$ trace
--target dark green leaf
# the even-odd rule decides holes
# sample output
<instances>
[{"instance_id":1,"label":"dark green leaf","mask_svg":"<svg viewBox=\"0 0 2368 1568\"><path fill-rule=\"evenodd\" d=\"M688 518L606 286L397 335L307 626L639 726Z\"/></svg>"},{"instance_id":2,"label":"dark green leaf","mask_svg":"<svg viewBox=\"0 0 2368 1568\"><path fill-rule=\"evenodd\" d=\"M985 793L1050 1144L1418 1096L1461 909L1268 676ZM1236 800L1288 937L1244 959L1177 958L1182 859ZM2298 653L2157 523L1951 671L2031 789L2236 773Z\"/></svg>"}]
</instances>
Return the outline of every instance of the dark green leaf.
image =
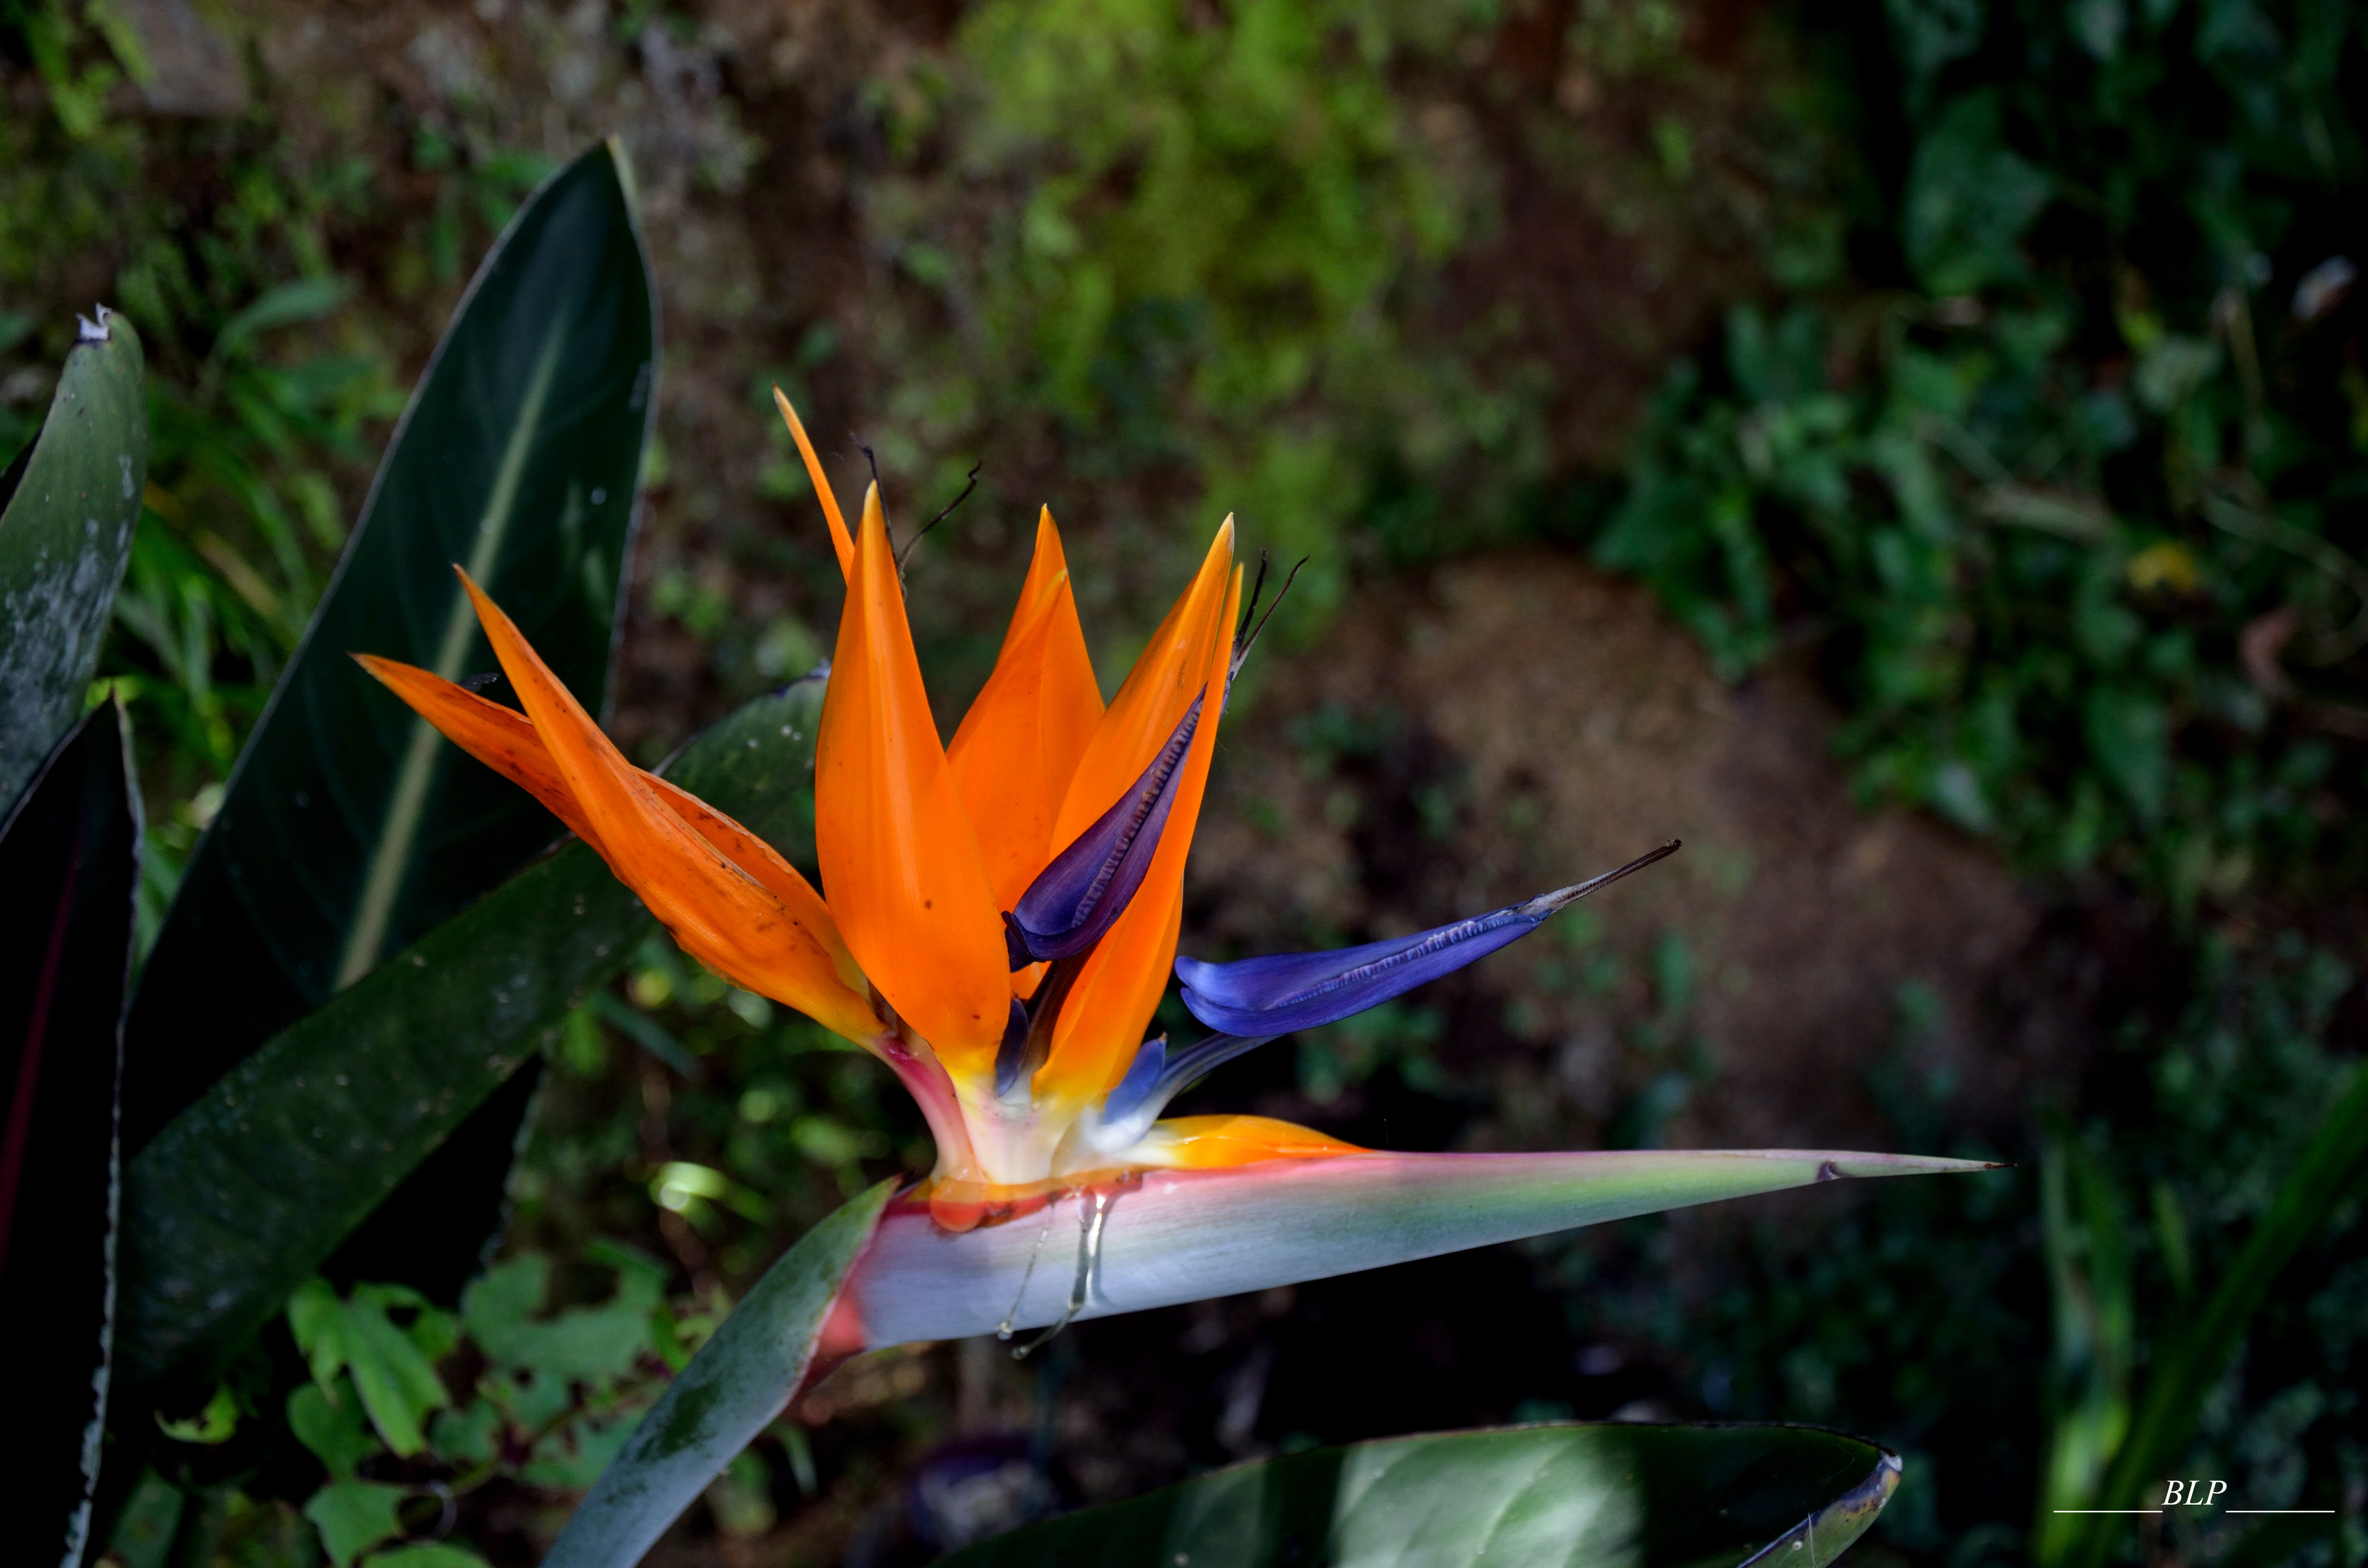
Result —
<instances>
[{"instance_id":1,"label":"dark green leaf","mask_svg":"<svg viewBox=\"0 0 2368 1568\"><path fill-rule=\"evenodd\" d=\"M980 1543L943 1560L948 1568L1168 1568L1395 1563L1497 1568L1728 1568L1748 1562L1812 1568L1831 1562L1872 1524L1898 1482L1899 1461L1871 1442L1795 1426L1664 1426L1611 1424L1531 1426L1414 1437L1323 1449L1214 1472L1133 1501L1087 1511Z\"/></svg>"},{"instance_id":2,"label":"dark green leaf","mask_svg":"<svg viewBox=\"0 0 2368 1568\"><path fill-rule=\"evenodd\" d=\"M218 358L234 355L264 332L316 320L329 314L344 303L350 290L343 280L330 276L294 279L271 288L225 323L214 342L213 352Z\"/></svg>"},{"instance_id":3,"label":"dark green leaf","mask_svg":"<svg viewBox=\"0 0 2368 1568\"><path fill-rule=\"evenodd\" d=\"M772 1267L674 1381L605 1471L545 1559L545 1568L629 1568L754 1437L776 1419L810 1369L840 1286L865 1245L897 1183L883 1180L814 1227Z\"/></svg>"},{"instance_id":4,"label":"dark green leaf","mask_svg":"<svg viewBox=\"0 0 2368 1568\"><path fill-rule=\"evenodd\" d=\"M399 658L454 677L494 665L450 568L465 562L586 705L598 710L606 681L655 374L655 312L635 217L616 153L605 144L577 159L529 199L484 264L413 395L332 585L232 777L222 809L193 856L140 983L127 1039L126 1147L134 1153L261 1043L323 1004L516 870L556 836L552 820L529 797L454 750L349 660L357 650ZM318 288L272 305L268 322L326 300Z\"/></svg>"},{"instance_id":5,"label":"dark green leaf","mask_svg":"<svg viewBox=\"0 0 2368 1568\"><path fill-rule=\"evenodd\" d=\"M67 359L40 431L0 476L0 812L14 802L44 757L81 713L117 586L122 577L145 480L148 444L141 340L125 318L101 308Z\"/></svg>"},{"instance_id":6,"label":"dark green leaf","mask_svg":"<svg viewBox=\"0 0 2368 1568\"><path fill-rule=\"evenodd\" d=\"M568 1009L620 971L655 923L589 849L569 842L276 1038L211 1088L128 1165L119 1347L127 1377L142 1382L185 1364L203 1372L255 1331L425 1156L528 1058L557 1038ZM822 682L811 679L749 704L698 739L667 776L802 859L812 831L806 810Z\"/></svg>"},{"instance_id":7,"label":"dark green leaf","mask_svg":"<svg viewBox=\"0 0 2368 1568\"><path fill-rule=\"evenodd\" d=\"M2334 1548L2329 1556L2333 1562L2343 1562L2343 1520L2340 1513L2331 1510L2329 1515L2294 1517L2264 1520L2248 1532L2220 1560L2217 1568L2276 1568L2323 1540Z\"/></svg>"},{"instance_id":8,"label":"dark green leaf","mask_svg":"<svg viewBox=\"0 0 2368 1568\"><path fill-rule=\"evenodd\" d=\"M1902 238L1912 266L1928 290L1938 295L1965 294L2021 277L2027 267L2019 246L2021 235L2048 202L2054 188L2048 176L2009 148L2003 135L1999 100L1992 92L1970 92L1945 106L1918 142L1903 197Z\"/></svg>"},{"instance_id":9,"label":"dark green leaf","mask_svg":"<svg viewBox=\"0 0 2368 1568\"><path fill-rule=\"evenodd\" d=\"M450 1397L435 1369L435 1358L451 1349L453 1335L449 1317L434 1312L416 1292L403 1287L363 1284L343 1301L326 1281L315 1278L300 1287L287 1304L290 1329L319 1388L334 1394L340 1372L346 1374L381 1441L399 1457L411 1458L424 1449L427 1416L450 1403ZM394 1308L417 1309L416 1320L408 1329L397 1325L388 1314Z\"/></svg>"},{"instance_id":10,"label":"dark green leaf","mask_svg":"<svg viewBox=\"0 0 2368 1568\"><path fill-rule=\"evenodd\" d=\"M336 1481L319 1490L305 1505L302 1512L320 1530L323 1541L336 1568L346 1568L361 1551L402 1533L396 1511L408 1494L403 1487L357 1480Z\"/></svg>"},{"instance_id":11,"label":"dark green leaf","mask_svg":"<svg viewBox=\"0 0 2368 1568\"><path fill-rule=\"evenodd\" d=\"M485 1568L485 1560L473 1551L447 1542L411 1542L371 1554L364 1568Z\"/></svg>"},{"instance_id":12,"label":"dark green leaf","mask_svg":"<svg viewBox=\"0 0 2368 1568\"><path fill-rule=\"evenodd\" d=\"M484 1267L510 1211L509 1178L528 1129L546 1062L536 1055L476 1108L322 1265L321 1273L342 1290L365 1280L397 1275L440 1306L456 1306L469 1280Z\"/></svg>"},{"instance_id":13,"label":"dark green leaf","mask_svg":"<svg viewBox=\"0 0 2368 1568\"><path fill-rule=\"evenodd\" d=\"M2121 790L2144 822L2151 825L2160 820L2169 786L2170 726L2165 706L2152 696L2121 687L2102 686L2089 693L2084 714L2087 741L2101 771Z\"/></svg>"},{"instance_id":14,"label":"dark green leaf","mask_svg":"<svg viewBox=\"0 0 2368 1568\"><path fill-rule=\"evenodd\" d=\"M317 1383L305 1383L290 1392L286 1409L290 1429L322 1463L333 1481L351 1478L358 1464L383 1450L366 1427L359 1400L348 1390L343 1401L333 1403L326 1391Z\"/></svg>"},{"instance_id":15,"label":"dark green leaf","mask_svg":"<svg viewBox=\"0 0 2368 1568\"><path fill-rule=\"evenodd\" d=\"M114 1125L120 1074L122 1005L131 956L141 828L121 710L112 704L89 715L53 753L0 832L0 1084L8 1090L6 1119L0 1127L0 1334L14 1350L8 1381L10 1417L25 1444L10 1465L10 1534L51 1561L75 1556L88 1529L100 1419L108 1380L114 1217L119 1164Z\"/></svg>"}]
</instances>

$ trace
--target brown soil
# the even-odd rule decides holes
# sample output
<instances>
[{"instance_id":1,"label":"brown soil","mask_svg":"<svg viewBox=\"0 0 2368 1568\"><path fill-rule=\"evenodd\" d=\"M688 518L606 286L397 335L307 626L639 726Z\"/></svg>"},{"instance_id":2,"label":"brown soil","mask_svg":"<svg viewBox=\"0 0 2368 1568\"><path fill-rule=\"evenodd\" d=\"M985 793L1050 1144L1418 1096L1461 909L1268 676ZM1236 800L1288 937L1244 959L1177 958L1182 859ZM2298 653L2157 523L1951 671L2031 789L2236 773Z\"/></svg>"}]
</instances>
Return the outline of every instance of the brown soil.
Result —
<instances>
[{"instance_id":1,"label":"brown soil","mask_svg":"<svg viewBox=\"0 0 2368 1568\"><path fill-rule=\"evenodd\" d=\"M1571 994L1569 946L1543 934L1475 967L1449 1003L1456 1027L1435 1049L1452 1073L1491 1076L1502 1119L1481 1135L1507 1145L1588 1142L1679 1043L1644 1044L1638 1026L1672 1020L1708 1057L1691 1065L1699 1087L1664 1133L1674 1145L1859 1145L1886 1134L1861 1088L1867 1070L1902 1049L1918 1073L1952 1079L1964 1122L1994 1125L2017 1105L2023 1066L1982 1044L1984 998L2033 929L2035 911L1989 854L1926 818L1856 808L1830 744L1836 718L1801 675L1781 669L1737 689L1718 684L1699 649L1636 588L1543 551L1455 563L1372 593L1326 631L1320 648L1270 659L1254 711L1234 727L1196 856L1196 949L1268 950L1321 934L1366 940L1483 911L1612 867L1670 837L1686 841L1682 853L1589 901L1620 977L1600 994ZM1324 713L1385 733L1375 756L1326 762L1311 743ZM1690 956L1695 1002L1688 1008L1647 983L1652 949L1676 938Z\"/></svg>"}]
</instances>

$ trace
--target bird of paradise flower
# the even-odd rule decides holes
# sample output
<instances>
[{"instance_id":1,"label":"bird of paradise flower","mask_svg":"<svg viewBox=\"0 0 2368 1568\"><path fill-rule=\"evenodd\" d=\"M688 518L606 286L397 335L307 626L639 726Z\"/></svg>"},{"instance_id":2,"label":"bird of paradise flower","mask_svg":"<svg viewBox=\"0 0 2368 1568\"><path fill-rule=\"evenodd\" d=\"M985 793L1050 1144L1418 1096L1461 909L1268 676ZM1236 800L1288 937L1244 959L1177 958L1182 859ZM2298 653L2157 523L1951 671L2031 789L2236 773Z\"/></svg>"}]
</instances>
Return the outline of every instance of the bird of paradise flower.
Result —
<instances>
[{"instance_id":1,"label":"bird of paradise flower","mask_svg":"<svg viewBox=\"0 0 2368 1568\"><path fill-rule=\"evenodd\" d=\"M1437 929L1339 950L1210 963L1178 957L1184 871L1229 690L1252 638L1230 517L1107 706L1087 653L1056 525L1041 514L1032 562L992 676L946 745L928 708L876 483L851 530L793 409L780 400L820 501L848 590L815 743L815 841L825 897L769 845L689 794L629 763L475 583L462 580L523 711L496 704L421 669L363 654L363 665L455 743L536 795L638 894L686 950L734 983L793 1007L882 1060L915 1097L937 1142L935 1170L890 1205L842 1289L822 1346L826 1360L874 1346L1027 1328L1284 1284L1685 1205L1836 1178L1984 1169L1978 1161L1786 1150L1432 1154L1371 1152L1307 1128L1251 1115L1161 1117L1171 1097L1220 1064L1269 1040L1360 1013L1513 942L1572 902L1669 853L1674 843L1593 879ZM1214 1033L1181 1049L1144 1036L1174 969L1186 1007ZM1075 1267L1039 1267L1063 1203L1077 1221Z\"/></svg>"}]
</instances>

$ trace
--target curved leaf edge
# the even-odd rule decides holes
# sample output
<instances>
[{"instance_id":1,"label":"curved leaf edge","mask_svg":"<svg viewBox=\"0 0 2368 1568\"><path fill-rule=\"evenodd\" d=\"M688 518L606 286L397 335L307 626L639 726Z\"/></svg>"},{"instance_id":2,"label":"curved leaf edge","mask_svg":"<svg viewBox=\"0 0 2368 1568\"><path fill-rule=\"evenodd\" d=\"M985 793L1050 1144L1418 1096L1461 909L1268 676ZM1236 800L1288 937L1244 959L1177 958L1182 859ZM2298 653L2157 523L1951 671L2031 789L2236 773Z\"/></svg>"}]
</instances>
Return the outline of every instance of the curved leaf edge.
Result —
<instances>
[{"instance_id":1,"label":"curved leaf edge","mask_svg":"<svg viewBox=\"0 0 2368 1568\"><path fill-rule=\"evenodd\" d=\"M1827 1568L1871 1528L1904 1477L1901 1457L1869 1438L1814 1424L1736 1422L1650 1423L1576 1421L1528 1423L1411 1434L1327 1447L1273 1459L1249 1460L1207 1471L1139 1496L1042 1520L955 1551L939 1560L940 1568L1019 1568L1037 1563L1092 1563L1094 1568L1163 1568L1186 1559L1166 1537L1139 1557L1110 1550L1110 1541L1076 1540L1078 1532L1121 1528L1133 1519L1158 1521L1190 1517L1196 1494L1224 1490L1250 1475L1291 1464L1339 1473L1352 1458L1466 1438L1488 1438L1526 1433L1634 1435L1652 1433L1798 1435L1839 1440L1870 1451L1872 1467L1851 1484L1754 1550L1739 1550L1732 1568ZM1299 1560L1300 1544L1291 1542L1281 1554L1264 1553L1240 1565ZM1691 1568L1706 1568L1730 1560L1715 1555L1695 1561ZM1104 1549L1100 1557L1077 1555L1098 1543ZM1578 1558L1550 1560L1569 1568ZM1652 1562L1636 1557L1635 1568Z\"/></svg>"},{"instance_id":2,"label":"curved leaf edge","mask_svg":"<svg viewBox=\"0 0 2368 1568\"><path fill-rule=\"evenodd\" d=\"M727 1465L779 1415L802 1387L836 1361L837 1335L833 1332L847 1282L902 1178L889 1177L850 1200L807 1232L765 1274L677 1377L599 1477L544 1559L544 1568L631 1568Z\"/></svg>"}]
</instances>

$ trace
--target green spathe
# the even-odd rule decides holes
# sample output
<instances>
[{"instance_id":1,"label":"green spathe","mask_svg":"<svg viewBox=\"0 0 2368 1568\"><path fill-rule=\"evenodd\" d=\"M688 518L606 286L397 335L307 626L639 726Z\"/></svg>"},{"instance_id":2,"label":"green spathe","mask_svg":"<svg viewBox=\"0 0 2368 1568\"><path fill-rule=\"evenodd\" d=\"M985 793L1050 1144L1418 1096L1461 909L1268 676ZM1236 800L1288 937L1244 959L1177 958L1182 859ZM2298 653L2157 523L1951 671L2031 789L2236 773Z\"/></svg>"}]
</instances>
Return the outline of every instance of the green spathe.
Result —
<instances>
[{"instance_id":1,"label":"green spathe","mask_svg":"<svg viewBox=\"0 0 2368 1568\"><path fill-rule=\"evenodd\" d=\"M937 1227L923 1203L901 1203L889 1212L849 1290L868 1346L941 1339L1139 1310L1280 1286L1688 1206L1843 1178L1979 1171L1982 1163L1886 1154L1780 1150L1442 1154L1372 1153L1195 1171L1156 1172L1086 1192L1058 1195L1042 1212L954 1234ZM1106 1205L1098 1249L1083 1270L1080 1238L1094 1204Z\"/></svg>"}]
</instances>

